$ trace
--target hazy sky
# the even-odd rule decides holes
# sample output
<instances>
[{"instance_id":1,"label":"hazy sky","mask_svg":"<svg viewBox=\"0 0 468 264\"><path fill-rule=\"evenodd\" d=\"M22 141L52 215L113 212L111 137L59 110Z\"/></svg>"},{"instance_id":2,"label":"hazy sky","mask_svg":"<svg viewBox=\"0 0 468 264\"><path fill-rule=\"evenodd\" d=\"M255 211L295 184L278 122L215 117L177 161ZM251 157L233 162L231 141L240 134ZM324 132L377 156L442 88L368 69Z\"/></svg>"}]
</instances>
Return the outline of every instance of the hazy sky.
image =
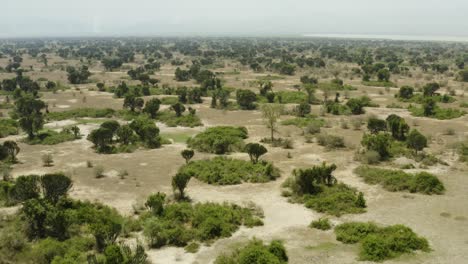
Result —
<instances>
[{"instance_id":1,"label":"hazy sky","mask_svg":"<svg viewBox=\"0 0 468 264\"><path fill-rule=\"evenodd\" d=\"M54 0L0 0L0 37L59 36L122 35L269 35L333 33L331 34L389 34L408 35L468 36L468 0L228 0Z\"/></svg>"}]
</instances>

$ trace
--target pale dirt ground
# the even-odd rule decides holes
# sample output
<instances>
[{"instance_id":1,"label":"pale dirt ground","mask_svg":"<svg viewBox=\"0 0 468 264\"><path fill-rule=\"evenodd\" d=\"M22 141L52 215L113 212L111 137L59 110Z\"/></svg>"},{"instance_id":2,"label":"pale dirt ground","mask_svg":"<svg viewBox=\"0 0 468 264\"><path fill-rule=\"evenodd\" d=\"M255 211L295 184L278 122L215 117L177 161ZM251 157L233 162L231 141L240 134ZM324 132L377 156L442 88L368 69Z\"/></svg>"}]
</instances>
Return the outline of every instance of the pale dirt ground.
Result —
<instances>
[{"instance_id":1,"label":"pale dirt ground","mask_svg":"<svg viewBox=\"0 0 468 264\"><path fill-rule=\"evenodd\" d=\"M468 116L452 120L444 121L412 117L405 109L388 109L382 107L396 101L392 95L398 90L394 88L387 92L382 88L361 86L358 79L345 81L357 86L359 90L350 92L350 97L367 94L382 108L368 108L366 115L372 114L383 118L394 113L406 118L409 125L432 137L428 151L436 154L451 166L430 166L429 171L436 173L445 184L447 191L445 195L435 196L388 192L379 187L365 184L351 171L360 164L353 159L354 153L359 146L364 129L354 131L348 117L327 116L325 120L332 125L322 131L343 136L348 147L344 150L328 151L314 143L305 143L300 130L293 127L279 127L279 135L294 139L294 149L288 150L268 147L269 152L262 158L273 162L282 171L282 177L276 181L263 184L245 184L233 186L211 186L192 179L186 193L196 202L207 201L244 203L253 202L264 210L264 226L252 228L242 228L229 238L221 239L209 246L204 245L197 254L185 253L183 248L167 247L157 250L147 250L150 260L154 263L211 263L220 253L229 251L253 237L269 240L282 239L285 243L291 263L358 263L356 245L344 245L336 241L333 231L320 231L308 228L310 222L324 216L297 204L290 204L281 194L280 185L291 173L294 168L308 167L324 161L337 164L338 168L335 174L338 179L364 192L368 206L366 214L348 215L331 219L334 224L350 221L374 221L384 225L405 224L429 240L433 251L429 253L409 255L385 263L467 263L468 247L468 167L456 161L456 156L448 147L468 137ZM14 166L13 176L63 171L74 179L74 186L71 192L72 197L86 200L99 201L114 207L124 214L133 214L133 205L140 204L149 194L159 191L171 193L171 178L185 161L180 157L180 151L186 147L183 143L168 145L156 150L139 150L130 154L102 155L94 153L89 142L85 138L89 132L97 127L97 123L79 124L84 139L52 146L32 146L20 143L21 152L18 156L20 163ZM210 99L206 99L203 105L194 105L205 126L197 128L170 128L158 123L163 134L180 133L192 135L210 126L219 125L247 126L249 133L249 141L257 141L269 134L258 111L222 111L209 108ZM83 107L106 107L121 109L122 100L112 98L112 94L89 91L94 85L79 85L81 92L73 89L54 94L46 93L42 98L48 102L50 111L59 111ZM247 83L264 74L242 71L242 74L224 75L228 86L256 90ZM105 80L106 84L117 83L125 79L126 71L102 73L103 69L96 65L91 70L95 73L91 79ZM66 77L61 70L26 73L34 78L43 77L66 82ZM274 90L292 89L302 72L275 82ZM166 65L155 75L164 83L177 84L172 80L175 67ZM87 161L104 168L106 177L97 180L94 175L94 168L86 168ZM48 152L53 153L54 167L42 167L41 155ZM56 129L76 123L72 119L48 124L49 128ZM426 82L423 76L413 79L405 78L398 81L398 85ZM202 159L214 156L197 152L194 159ZM64 63L60 58L51 58L48 65ZM246 153L234 153L232 157L249 159ZM443 135L447 128L455 129L456 135ZM340 124L344 118L351 129L341 129ZM464 90L460 84L451 81L448 85ZM129 173L123 180L117 175L125 170ZM36 68L42 67L33 60L25 60ZM332 78L322 71L312 72L327 78ZM313 113L319 114L319 106L313 106ZM455 106L466 98L458 96ZM218 71L232 71L232 66ZM0 78L9 75L0 72ZM293 158L286 158L289 151ZM189 86L194 83L182 83Z\"/></svg>"}]
</instances>

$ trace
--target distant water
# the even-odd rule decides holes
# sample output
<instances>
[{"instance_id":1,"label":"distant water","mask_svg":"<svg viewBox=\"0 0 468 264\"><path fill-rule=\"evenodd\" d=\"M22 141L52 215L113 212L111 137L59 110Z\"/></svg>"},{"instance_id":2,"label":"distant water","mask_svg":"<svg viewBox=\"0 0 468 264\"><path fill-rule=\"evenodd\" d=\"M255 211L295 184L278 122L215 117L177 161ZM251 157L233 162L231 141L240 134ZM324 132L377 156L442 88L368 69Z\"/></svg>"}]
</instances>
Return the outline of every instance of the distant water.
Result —
<instances>
[{"instance_id":1,"label":"distant water","mask_svg":"<svg viewBox=\"0 0 468 264\"><path fill-rule=\"evenodd\" d=\"M462 42L468 42L468 36L428 36L420 35L422 36L412 35L376 35L354 34L304 34L303 37L314 37L335 38L358 39L379 39L396 40L419 41L441 41Z\"/></svg>"}]
</instances>

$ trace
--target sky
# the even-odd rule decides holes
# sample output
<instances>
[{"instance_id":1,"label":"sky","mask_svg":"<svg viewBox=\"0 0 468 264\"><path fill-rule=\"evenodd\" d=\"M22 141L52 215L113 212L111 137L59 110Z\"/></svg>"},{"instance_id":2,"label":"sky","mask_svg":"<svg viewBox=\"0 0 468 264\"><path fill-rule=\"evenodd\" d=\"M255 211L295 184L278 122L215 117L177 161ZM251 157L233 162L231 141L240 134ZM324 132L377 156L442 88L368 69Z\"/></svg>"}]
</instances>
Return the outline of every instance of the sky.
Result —
<instances>
[{"instance_id":1,"label":"sky","mask_svg":"<svg viewBox=\"0 0 468 264\"><path fill-rule=\"evenodd\" d=\"M60 37L83 36L157 36L164 35L177 36L181 35L210 36L271 36L315 34L393 35L444 36L457 36L468 37L468 0L228 0L72 0L0 0L0 37Z\"/></svg>"}]
</instances>

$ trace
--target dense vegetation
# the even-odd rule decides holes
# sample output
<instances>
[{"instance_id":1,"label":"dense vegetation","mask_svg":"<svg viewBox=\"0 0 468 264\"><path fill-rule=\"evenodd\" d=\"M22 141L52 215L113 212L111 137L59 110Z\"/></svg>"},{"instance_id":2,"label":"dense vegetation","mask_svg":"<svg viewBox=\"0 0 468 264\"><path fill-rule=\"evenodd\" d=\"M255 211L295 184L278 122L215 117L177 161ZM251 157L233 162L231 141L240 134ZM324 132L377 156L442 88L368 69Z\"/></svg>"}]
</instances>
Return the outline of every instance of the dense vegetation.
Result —
<instances>
[{"instance_id":1,"label":"dense vegetation","mask_svg":"<svg viewBox=\"0 0 468 264\"><path fill-rule=\"evenodd\" d=\"M116 210L101 204L78 201L67 197L67 193L72 185L71 179L62 173L53 174L20 176L14 181L1 181L2 186L0 198L7 205L22 204L22 208L15 214L2 218L1 222L2 230L0 234L0 261L7 263L26 263L30 262L39 263L85 263L89 258L101 261L96 263L145 263L146 257L143 247L139 246L134 250L124 244L120 244L116 241L125 231L125 218L118 214ZM114 262L116 255L120 261Z\"/></svg>"},{"instance_id":2,"label":"dense vegetation","mask_svg":"<svg viewBox=\"0 0 468 264\"><path fill-rule=\"evenodd\" d=\"M362 193L358 193L355 189L348 186L343 183L339 183L332 173L336 168L335 164L329 165L324 164L307 169L297 169L293 171L293 176L284 183L283 187L287 188L291 191L283 194L290 196L290 201L295 202L304 203L306 207L310 208L322 213L326 213L337 216L344 214L355 213L361 213L365 212L366 203Z\"/></svg>"},{"instance_id":3,"label":"dense vegetation","mask_svg":"<svg viewBox=\"0 0 468 264\"><path fill-rule=\"evenodd\" d=\"M278 240L274 240L269 244L264 244L263 241L254 239L244 246L237 249L229 255L225 254L218 256L214 263L217 264L251 264L255 263L282 264L288 263L288 258L286 250L282 242Z\"/></svg>"},{"instance_id":4,"label":"dense vegetation","mask_svg":"<svg viewBox=\"0 0 468 264\"><path fill-rule=\"evenodd\" d=\"M211 127L191 138L187 141L188 147L198 150L198 151L211 153L220 154L242 150L244 146L243 139L246 139L248 137L247 128L242 127L217 126L219 127Z\"/></svg>"},{"instance_id":5,"label":"dense vegetation","mask_svg":"<svg viewBox=\"0 0 468 264\"><path fill-rule=\"evenodd\" d=\"M402 225L396 225L385 227L379 227L373 223L350 222L339 225L335 227L336 239L344 243L349 244L360 243L359 260L376 261L382 261L388 259L395 258L403 254L412 252L417 250L428 251L430 250L428 241L424 238L420 237L409 228Z\"/></svg>"},{"instance_id":6,"label":"dense vegetation","mask_svg":"<svg viewBox=\"0 0 468 264\"><path fill-rule=\"evenodd\" d=\"M363 178L366 183L371 184L380 184L385 189L389 191L405 191L416 192L426 194L442 194L445 190L443 183L435 176L426 172L422 172L414 174L410 174L400 170L385 169L365 166L361 166L353 170L356 174Z\"/></svg>"},{"instance_id":7,"label":"dense vegetation","mask_svg":"<svg viewBox=\"0 0 468 264\"><path fill-rule=\"evenodd\" d=\"M242 225L249 227L263 225L261 219L262 213L252 208L246 208L231 204L202 203L192 204L186 202L170 203L166 202L165 195L161 193L157 193L148 198L146 205L150 211L141 216L144 234L150 247L157 248L161 247L165 245L170 245L182 247L187 245L191 242L209 242L224 237L229 237Z\"/></svg>"},{"instance_id":8,"label":"dense vegetation","mask_svg":"<svg viewBox=\"0 0 468 264\"><path fill-rule=\"evenodd\" d=\"M243 182L247 182L260 183L274 180L279 177L279 171L272 164L265 161L254 163L247 161L227 158L225 157L216 157L210 160L205 160L193 161L179 169L182 172L187 173L201 181L211 184L227 185L234 184L239 184Z\"/></svg>"}]
</instances>

